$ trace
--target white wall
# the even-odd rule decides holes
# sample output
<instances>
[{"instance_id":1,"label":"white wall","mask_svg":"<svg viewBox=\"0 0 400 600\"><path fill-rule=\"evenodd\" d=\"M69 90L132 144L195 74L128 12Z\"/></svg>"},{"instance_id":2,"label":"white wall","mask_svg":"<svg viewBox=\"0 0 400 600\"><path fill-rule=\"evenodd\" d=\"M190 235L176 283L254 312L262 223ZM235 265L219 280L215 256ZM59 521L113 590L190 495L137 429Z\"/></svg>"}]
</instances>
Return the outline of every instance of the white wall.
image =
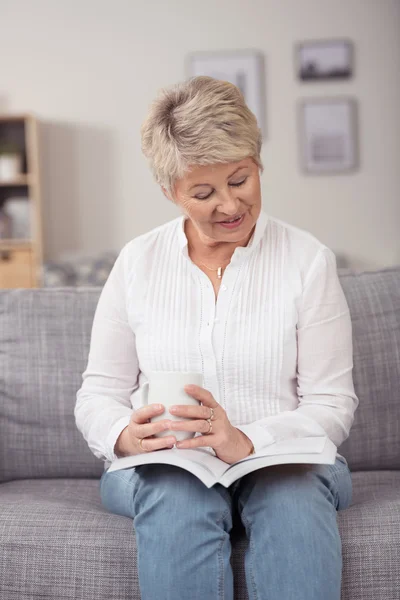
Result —
<instances>
[{"instance_id":1,"label":"white wall","mask_svg":"<svg viewBox=\"0 0 400 600\"><path fill-rule=\"evenodd\" d=\"M102 250L119 249L126 241L180 214L156 188L140 150L140 126L149 104L160 87L185 79L184 61L186 54L197 50L255 48L266 53L267 136L264 145L263 205L268 213L310 231L356 268L376 268L400 263L400 137L399 132L400 82L400 2L396 0L153 0L69 0L0 0L0 98L3 106L12 111L32 111L44 121L43 134L45 255L53 259L72 253L94 254ZM338 176L306 176L299 170L296 108L298 100L305 97L349 95L359 100L361 167L357 173ZM294 77L293 46L299 40L347 37L355 42L356 76L348 82L302 84Z\"/></svg>"}]
</instances>

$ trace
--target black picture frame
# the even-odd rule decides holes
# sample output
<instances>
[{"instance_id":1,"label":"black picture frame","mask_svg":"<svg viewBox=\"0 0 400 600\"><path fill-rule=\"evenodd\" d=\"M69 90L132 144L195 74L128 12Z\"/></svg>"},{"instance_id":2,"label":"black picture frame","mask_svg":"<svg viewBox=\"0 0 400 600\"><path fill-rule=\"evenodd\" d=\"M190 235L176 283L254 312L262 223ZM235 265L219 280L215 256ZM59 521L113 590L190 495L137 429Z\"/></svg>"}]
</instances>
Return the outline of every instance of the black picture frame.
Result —
<instances>
[{"instance_id":1,"label":"black picture frame","mask_svg":"<svg viewBox=\"0 0 400 600\"><path fill-rule=\"evenodd\" d=\"M319 82L336 82L342 80L348 80L354 77L354 45L352 40L345 38L339 38L335 39L302 41L295 44L294 53L294 58L295 70L297 79L304 83Z\"/></svg>"}]
</instances>

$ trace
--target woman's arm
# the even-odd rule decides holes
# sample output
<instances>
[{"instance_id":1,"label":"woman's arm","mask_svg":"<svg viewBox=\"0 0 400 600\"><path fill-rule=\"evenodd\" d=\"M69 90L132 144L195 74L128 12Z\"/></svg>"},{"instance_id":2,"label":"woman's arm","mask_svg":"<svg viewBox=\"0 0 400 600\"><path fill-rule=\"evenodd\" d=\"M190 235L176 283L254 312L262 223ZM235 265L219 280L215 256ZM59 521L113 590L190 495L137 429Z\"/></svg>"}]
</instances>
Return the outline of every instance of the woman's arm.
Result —
<instances>
[{"instance_id":1,"label":"woman's arm","mask_svg":"<svg viewBox=\"0 0 400 600\"><path fill-rule=\"evenodd\" d=\"M83 383L78 393L74 412L77 427L81 432L93 454L99 458L112 461L117 457L113 449L122 430L128 425L133 411L130 401L130 396L137 383L139 369L134 334L128 322L126 306L126 276L128 269L128 243L120 253L102 290L96 309L93 322L87 368L82 376Z\"/></svg>"},{"instance_id":2,"label":"woman's arm","mask_svg":"<svg viewBox=\"0 0 400 600\"><path fill-rule=\"evenodd\" d=\"M328 247L320 250L315 259L305 282L299 314L297 330L298 354L297 377L297 392L300 404L294 411L285 411L237 428L247 435L253 443L256 451L274 442L296 437L327 435L338 448L348 436L359 401L355 393L352 376L353 360L352 327L348 305L337 274L335 255Z\"/></svg>"}]
</instances>

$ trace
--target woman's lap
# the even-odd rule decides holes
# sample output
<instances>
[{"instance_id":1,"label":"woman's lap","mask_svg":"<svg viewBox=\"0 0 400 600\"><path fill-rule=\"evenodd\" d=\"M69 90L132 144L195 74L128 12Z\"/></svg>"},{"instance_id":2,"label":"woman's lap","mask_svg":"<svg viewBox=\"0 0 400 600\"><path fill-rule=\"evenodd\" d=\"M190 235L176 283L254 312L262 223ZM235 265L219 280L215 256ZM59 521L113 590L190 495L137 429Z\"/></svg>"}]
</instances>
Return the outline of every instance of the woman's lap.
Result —
<instances>
[{"instance_id":1,"label":"woman's lap","mask_svg":"<svg viewBox=\"0 0 400 600\"><path fill-rule=\"evenodd\" d=\"M281 494L293 499L304 489L309 494L323 487L330 491L333 507L338 511L348 508L351 504L352 494L351 473L344 459L337 458L334 465L320 465L316 464L302 465L298 464L278 465L255 471L234 482L228 489L219 484L208 489L200 480L188 471L169 465L142 465L133 469L118 470L111 473L103 472L100 483L100 491L103 504L110 512L134 518L135 514L135 494L139 486L156 485L162 478L162 485L170 487L168 498L176 503L183 495L200 496L198 501L206 500L211 502L211 496L215 497L222 510L229 508L234 513L243 510L255 487L265 487L265 503L271 502ZM186 488L181 486L184 481L190 483ZM188 506L187 499L182 502L182 507ZM219 496L214 496L217 490ZM220 498L226 501L221 503Z\"/></svg>"}]
</instances>

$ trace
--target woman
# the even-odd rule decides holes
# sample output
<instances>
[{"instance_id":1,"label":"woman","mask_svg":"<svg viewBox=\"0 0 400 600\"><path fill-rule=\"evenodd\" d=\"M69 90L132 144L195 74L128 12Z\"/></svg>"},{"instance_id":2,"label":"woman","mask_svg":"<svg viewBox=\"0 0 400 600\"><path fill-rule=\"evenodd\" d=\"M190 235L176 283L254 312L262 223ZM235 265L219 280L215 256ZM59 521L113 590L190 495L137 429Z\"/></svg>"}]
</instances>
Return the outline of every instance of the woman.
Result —
<instances>
[{"instance_id":1,"label":"woman","mask_svg":"<svg viewBox=\"0 0 400 600\"><path fill-rule=\"evenodd\" d=\"M176 437L153 437L165 429L195 431L196 436L176 445L183 448L211 447L219 458L231 464L276 441L295 437L328 435L337 447L348 437L358 403L352 380L352 328L347 303L338 279L334 253L311 234L265 214L260 207L261 133L239 90L230 83L199 76L162 92L153 104L142 128L142 148L165 195L180 208L184 215L125 244L101 293L94 320L89 357L75 409L76 423L94 454L105 461L105 470L116 457L173 447ZM351 476L346 460L338 454L335 465L283 465L254 471L227 488L218 484L209 489L189 472L170 465L150 465L104 474L101 479L101 499L108 511L134 518L138 557L138 571L142 599L233 599L230 534L234 516L242 521L249 539L245 562L249 599L263 600L340 600L342 553L335 513L351 505ZM204 388L191 386L186 390L203 405L177 407L174 414L191 419L170 423L162 405L140 406L141 386L151 371L186 371L203 373ZM165 419L152 424L151 417L165 412Z\"/></svg>"}]
</instances>

